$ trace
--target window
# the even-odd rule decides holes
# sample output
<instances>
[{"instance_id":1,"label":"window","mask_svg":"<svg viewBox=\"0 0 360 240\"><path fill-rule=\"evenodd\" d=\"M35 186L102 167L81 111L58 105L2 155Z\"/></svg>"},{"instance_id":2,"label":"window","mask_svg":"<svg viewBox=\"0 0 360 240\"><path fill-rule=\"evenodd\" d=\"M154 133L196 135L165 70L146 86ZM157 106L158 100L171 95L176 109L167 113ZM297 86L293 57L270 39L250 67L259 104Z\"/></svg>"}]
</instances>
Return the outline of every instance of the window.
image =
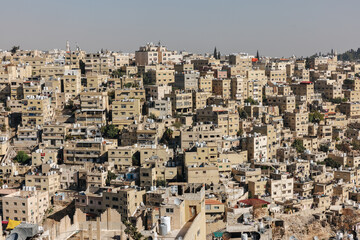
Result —
<instances>
[{"instance_id":1,"label":"window","mask_svg":"<svg viewBox=\"0 0 360 240\"><path fill-rule=\"evenodd\" d=\"M174 209L173 211L173 208L166 208L166 213L173 213Z\"/></svg>"}]
</instances>

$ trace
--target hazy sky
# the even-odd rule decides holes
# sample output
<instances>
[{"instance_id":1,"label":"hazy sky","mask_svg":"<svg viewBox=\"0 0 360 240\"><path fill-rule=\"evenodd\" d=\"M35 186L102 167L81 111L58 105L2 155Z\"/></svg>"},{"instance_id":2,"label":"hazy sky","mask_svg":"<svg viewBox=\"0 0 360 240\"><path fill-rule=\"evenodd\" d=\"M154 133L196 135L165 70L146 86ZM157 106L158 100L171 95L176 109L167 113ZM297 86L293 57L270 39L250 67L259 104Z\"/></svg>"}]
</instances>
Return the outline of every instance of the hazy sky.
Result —
<instances>
[{"instance_id":1,"label":"hazy sky","mask_svg":"<svg viewBox=\"0 0 360 240\"><path fill-rule=\"evenodd\" d=\"M360 48L360 0L354 0L220 0L216 1L210 0L95 0L1 0L0 5L1 22L0 29L0 49L9 49L14 45L20 45L22 49L43 49L60 48L65 49L66 40L70 41L74 50L76 41L85 51L97 51L102 48L117 51L132 52L147 42L160 42L173 50L184 50L201 53L212 52L215 46L224 54L236 52L248 52L254 55L258 48L261 55L274 56L280 57L293 55L302 56L310 55L316 52L328 52L332 47L340 53L351 48Z\"/></svg>"}]
</instances>

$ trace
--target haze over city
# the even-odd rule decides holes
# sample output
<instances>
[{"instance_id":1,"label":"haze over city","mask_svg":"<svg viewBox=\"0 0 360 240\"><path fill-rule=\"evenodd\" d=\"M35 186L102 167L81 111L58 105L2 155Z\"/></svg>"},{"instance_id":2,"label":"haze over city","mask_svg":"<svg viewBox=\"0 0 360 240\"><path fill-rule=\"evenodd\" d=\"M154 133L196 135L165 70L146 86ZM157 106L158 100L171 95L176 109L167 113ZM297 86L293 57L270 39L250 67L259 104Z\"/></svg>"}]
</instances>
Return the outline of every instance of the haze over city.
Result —
<instances>
[{"instance_id":1,"label":"haze over city","mask_svg":"<svg viewBox=\"0 0 360 240\"><path fill-rule=\"evenodd\" d=\"M298 56L308 56L320 51L325 52L335 49L340 53L352 48L357 48L360 44L360 33L358 29L360 1L354 0L347 1L325 0L312 1L308 0L295 2L286 0L230 1L199 0L169 1L156 0L152 1L98 1L88 0L66 1L40 0L33 1L21 0L1 2L1 10L2 19L8 20L6 24L2 24L0 30L7 32L0 37L0 49L9 49L14 45L19 45L24 49L43 49L64 48L64 41L76 42L86 51L97 51L102 48L117 51L132 52L145 42L156 42L160 41L171 49L178 50L185 50L197 53L212 52L215 45L224 55L236 52L248 52L255 55L257 49L265 56L287 57L294 54Z\"/></svg>"}]
</instances>

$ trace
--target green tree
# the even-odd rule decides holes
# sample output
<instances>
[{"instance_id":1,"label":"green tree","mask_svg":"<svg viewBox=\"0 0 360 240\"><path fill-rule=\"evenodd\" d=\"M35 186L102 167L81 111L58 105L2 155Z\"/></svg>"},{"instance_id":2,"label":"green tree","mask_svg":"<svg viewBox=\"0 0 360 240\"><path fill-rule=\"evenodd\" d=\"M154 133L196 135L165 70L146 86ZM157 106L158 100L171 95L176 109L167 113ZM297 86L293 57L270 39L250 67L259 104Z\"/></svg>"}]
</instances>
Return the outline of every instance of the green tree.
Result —
<instances>
[{"instance_id":1,"label":"green tree","mask_svg":"<svg viewBox=\"0 0 360 240\"><path fill-rule=\"evenodd\" d=\"M221 54L219 50L217 54L217 59L221 59Z\"/></svg>"},{"instance_id":2,"label":"green tree","mask_svg":"<svg viewBox=\"0 0 360 240\"><path fill-rule=\"evenodd\" d=\"M329 150L329 146L324 144L322 146L321 144L319 150L324 152L328 152Z\"/></svg>"},{"instance_id":3,"label":"green tree","mask_svg":"<svg viewBox=\"0 0 360 240\"><path fill-rule=\"evenodd\" d=\"M119 78L127 74L125 73L127 72L122 71L121 69L117 69L117 70L112 71L111 75L113 76L111 77L118 78Z\"/></svg>"},{"instance_id":4,"label":"green tree","mask_svg":"<svg viewBox=\"0 0 360 240\"><path fill-rule=\"evenodd\" d=\"M213 55L216 60L217 57L217 50L216 45L214 49Z\"/></svg>"},{"instance_id":5,"label":"green tree","mask_svg":"<svg viewBox=\"0 0 360 240\"><path fill-rule=\"evenodd\" d=\"M322 164L328 166L332 168L338 168L342 165L331 158L326 158L324 161L319 163L320 164Z\"/></svg>"},{"instance_id":6,"label":"green tree","mask_svg":"<svg viewBox=\"0 0 360 240\"><path fill-rule=\"evenodd\" d=\"M320 121L324 120L324 115L319 112L320 111L314 111L316 112L309 113L309 122L315 123L319 123Z\"/></svg>"},{"instance_id":7,"label":"green tree","mask_svg":"<svg viewBox=\"0 0 360 240\"><path fill-rule=\"evenodd\" d=\"M111 180L116 179L116 174L110 171L108 171L108 173L106 181L106 185L109 186L110 186Z\"/></svg>"},{"instance_id":8,"label":"green tree","mask_svg":"<svg viewBox=\"0 0 360 240\"><path fill-rule=\"evenodd\" d=\"M329 99L329 101L335 104L339 104L345 102L349 101L348 100L347 98L343 98L339 97L337 98Z\"/></svg>"},{"instance_id":9,"label":"green tree","mask_svg":"<svg viewBox=\"0 0 360 240\"><path fill-rule=\"evenodd\" d=\"M295 139L292 145L292 147L294 147L298 153L303 153L306 149L303 145L303 140L297 139Z\"/></svg>"},{"instance_id":10,"label":"green tree","mask_svg":"<svg viewBox=\"0 0 360 240\"><path fill-rule=\"evenodd\" d=\"M247 100L246 98L244 102L246 103L250 103L252 105L258 105L259 104L258 101L254 100L252 97L248 97Z\"/></svg>"},{"instance_id":11,"label":"green tree","mask_svg":"<svg viewBox=\"0 0 360 240\"><path fill-rule=\"evenodd\" d=\"M73 100L70 99L67 104L66 104L64 108L67 109L72 110L72 112L75 108L75 106Z\"/></svg>"},{"instance_id":12,"label":"green tree","mask_svg":"<svg viewBox=\"0 0 360 240\"><path fill-rule=\"evenodd\" d=\"M85 65L84 61L80 60L79 62L79 66L81 71L81 74L85 74L86 73L85 69Z\"/></svg>"},{"instance_id":13,"label":"green tree","mask_svg":"<svg viewBox=\"0 0 360 240\"><path fill-rule=\"evenodd\" d=\"M151 113L149 116L149 120L150 119L156 120L157 118L155 114Z\"/></svg>"},{"instance_id":14,"label":"green tree","mask_svg":"<svg viewBox=\"0 0 360 240\"><path fill-rule=\"evenodd\" d=\"M119 129L114 126L116 125L109 124L111 125L102 126L101 128L101 132L102 134L105 138L114 139L118 138L119 133Z\"/></svg>"},{"instance_id":15,"label":"green tree","mask_svg":"<svg viewBox=\"0 0 360 240\"><path fill-rule=\"evenodd\" d=\"M20 46L13 46L10 51L13 55L14 54L20 49Z\"/></svg>"},{"instance_id":16,"label":"green tree","mask_svg":"<svg viewBox=\"0 0 360 240\"><path fill-rule=\"evenodd\" d=\"M125 89L126 88L128 88L132 87L132 83L128 83L124 84Z\"/></svg>"},{"instance_id":17,"label":"green tree","mask_svg":"<svg viewBox=\"0 0 360 240\"><path fill-rule=\"evenodd\" d=\"M157 179L156 182L156 187L161 187L159 186L165 187L166 185L166 180L162 179Z\"/></svg>"},{"instance_id":18,"label":"green tree","mask_svg":"<svg viewBox=\"0 0 360 240\"><path fill-rule=\"evenodd\" d=\"M164 133L161 139L161 142L166 144L170 144L169 143L173 138L173 130L169 128L167 128Z\"/></svg>"},{"instance_id":19,"label":"green tree","mask_svg":"<svg viewBox=\"0 0 360 240\"><path fill-rule=\"evenodd\" d=\"M238 137L243 135L243 129L239 129L237 132L237 135Z\"/></svg>"},{"instance_id":20,"label":"green tree","mask_svg":"<svg viewBox=\"0 0 360 240\"><path fill-rule=\"evenodd\" d=\"M346 153L351 152L351 149L350 144L346 143L339 143L341 144L336 144L335 147L337 150L342 151Z\"/></svg>"},{"instance_id":21,"label":"green tree","mask_svg":"<svg viewBox=\"0 0 360 240\"><path fill-rule=\"evenodd\" d=\"M240 109L239 110L239 117L242 119L247 119L248 117L248 115L246 111L242 108Z\"/></svg>"},{"instance_id":22,"label":"green tree","mask_svg":"<svg viewBox=\"0 0 360 240\"><path fill-rule=\"evenodd\" d=\"M356 140L353 140L351 144L352 145L352 149L355 150L360 150L360 142Z\"/></svg>"},{"instance_id":23,"label":"green tree","mask_svg":"<svg viewBox=\"0 0 360 240\"><path fill-rule=\"evenodd\" d=\"M7 130L6 127L6 125L4 123L1 128L1 131L4 132Z\"/></svg>"},{"instance_id":24,"label":"green tree","mask_svg":"<svg viewBox=\"0 0 360 240\"><path fill-rule=\"evenodd\" d=\"M262 101L264 105L267 104L268 104L268 100L266 96L264 94L262 97Z\"/></svg>"},{"instance_id":25,"label":"green tree","mask_svg":"<svg viewBox=\"0 0 360 240\"><path fill-rule=\"evenodd\" d=\"M31 157L27 155L24 151L19 151L14 159L17 162L21 164L26 164L30 162Z\"/></svg>"},{"instance_id":26,"label":"green tree","mask_svg":"<svg viewBox=\"0 0 360 240\"><path fill-rule=\"evenodd\" d=\"M135 166L140 166L140 152L138 151L134 153L132 157L132 165Z\"/></svg>"},{"instance_id":27,"label":"green tree","mask_svg":"<svg viewBox=\"0 0 360 240\"><path fill-rule=\"evenodd\" d=\"M112 103L115 99L115 91L113 90L111 91L109 91L108 94L109 104L113 104Z\"/></svg>"},{"instance_id":28,"label":"green tree","mask_svg":"<svg viewBox=\"0 0 360 240\"><path fill-rule=\"evenodd\" d=\"M124 231L128 236L129 237L130 237L134 240L140 240L144 237L143 236L139 231L138 233L138 229L129 221L127 220L123 222L126 228Z\"/></svg>"}]
</instances>

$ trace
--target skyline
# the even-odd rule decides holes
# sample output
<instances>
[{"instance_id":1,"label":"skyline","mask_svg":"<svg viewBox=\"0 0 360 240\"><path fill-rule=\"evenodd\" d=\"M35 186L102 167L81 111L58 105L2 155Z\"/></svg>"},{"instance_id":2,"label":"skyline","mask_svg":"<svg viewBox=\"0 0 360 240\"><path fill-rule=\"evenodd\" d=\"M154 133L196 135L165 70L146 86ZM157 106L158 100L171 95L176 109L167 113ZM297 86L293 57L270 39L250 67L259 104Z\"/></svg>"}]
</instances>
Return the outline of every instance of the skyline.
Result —
<instances>
[{"instance_id":1,"label":"skyline","mask_svg":"<svg viewBox=\"0 0 360 240\"><path fill-rule=\"evenodd\" d=\"M123 3L111 0L102 2L81 0L74 2L67 0L61 2L40 0L34 1L19 0L3 3L2 14L5 19L13 19L0 28L9 34L0 38L0 49L9 49L15 45L19 45L23 49L64 49L66 40L70 41L73 50L76 41L82 49L91 52L96 52L103 48L114 51L133 52L140 46L150 42L157 43L159 40L171 50L184 50L196 53L211 53L215 46L223 54L246 52L255 56L257 49L261 55L277 57L302 56L309 56L318 52L327 52L334 48L339 53L360 47L360 32L348 30L355 29L360 18L356 11L360 6L360 2L354 0L342 2L332 0L306 1L299 4L282 0L271 2L261 0L254 2L242 2L228 0L220 4L214 1L204 1L200 0L194 3L187 0L175 3L159 0L151 2L137 1ZM342 12L346 12L340 20L337 16ZM15 18L14 11L19 14Z\"/></svg>"}]
</instances>

